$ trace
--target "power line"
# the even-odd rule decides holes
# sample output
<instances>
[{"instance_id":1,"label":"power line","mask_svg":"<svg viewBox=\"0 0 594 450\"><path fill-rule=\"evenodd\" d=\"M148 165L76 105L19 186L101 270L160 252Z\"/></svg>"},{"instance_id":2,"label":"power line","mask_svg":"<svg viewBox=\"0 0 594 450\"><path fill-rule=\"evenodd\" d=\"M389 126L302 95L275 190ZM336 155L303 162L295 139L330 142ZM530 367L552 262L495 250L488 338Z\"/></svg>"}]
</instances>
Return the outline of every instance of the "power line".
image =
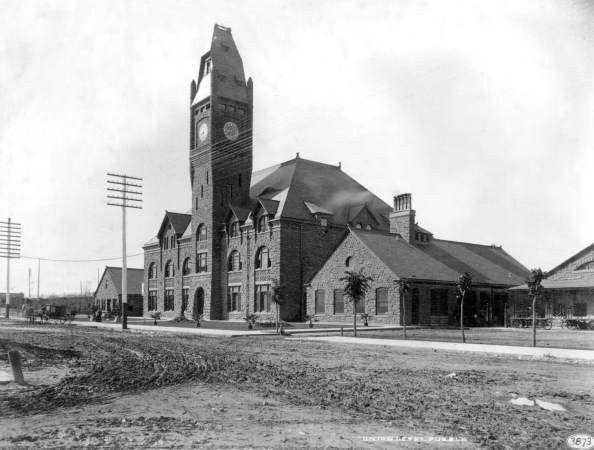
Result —
<instances>
[{"instance_id":1,"label":"power line","mask_svg":"<svg viewBox=\"0 0 594 450\"><path fill-rule=\"evenodd\" d=\"M109 258L87 259L62 259L48 258L29 256L21 256L21 258L27 259L31 259L44 261L55 262L80 263L87 262L98 262L107 261L118 260L122 258L121 256L117 257ZM144 252L139 253L127 255L127 257L134 257L139 256L144 254Z\"/></svg>"}]
</instances>

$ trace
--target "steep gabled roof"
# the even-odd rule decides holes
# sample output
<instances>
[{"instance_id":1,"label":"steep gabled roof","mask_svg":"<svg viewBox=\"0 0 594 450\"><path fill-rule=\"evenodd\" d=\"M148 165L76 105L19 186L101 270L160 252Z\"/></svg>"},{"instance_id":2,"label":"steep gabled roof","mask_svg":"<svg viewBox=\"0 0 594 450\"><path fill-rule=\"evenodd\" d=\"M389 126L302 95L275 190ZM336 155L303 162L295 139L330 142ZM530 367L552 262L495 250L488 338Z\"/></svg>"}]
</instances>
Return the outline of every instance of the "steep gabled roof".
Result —
<instances>
[{"instance_id":1,"label":"steep gabled roof","mask_svg":"<svg viewBox=\"0 0 594 450\"><path fill-rule=\"evenodd\" d=\"M499 247L450 241L434 240L427 244L417 246L410 244L396 234L351 229L349 230L399 278L415 278L419 280L427 280L455 282L460 274L466 271L472 274L474 284L485 284L507 286L514 286L523 282L527 274L528 270Z\"/></svg>"},{"instance_id":2,"label":"steep gabled roof","mask_svg":"<svg viewBox=\"0 0 594 450\"><path fill-rule=\"evenodd\" d=\"M142 286L144 273L144 269L140 268L127 268L127 294L134 295L142 295ZM100 281L94 294L95 297L106 276L110 277L118 295L122 295L122 268L120 267L106 266L106 267Z\"/></svg>"},{"instance_id":3,"label":"steep gabled roof","mask_svg":"<svg viewBox=\"0 0 594 450\"><path fill-rule=\"evenodd\" d=\"M156 236L160 238L168 222L171 224L176 235L181 236L186 230L191 221L192 216L188 214L166 211L161 225Z\"/></svg>"},{"instance_id":4,"label":"steep gabled roof","mask_svg":"<svg viewBox=\"0 0 594 450\"><path fill-rule=\"evenodd\" d=\"M409 244L397 234L375 232L356 229L349 230L399 278L409 278L413 277L419 280L430 280L451 282L457 279L458 273L446 265L434 259L415 246Z\"/></svg>"},{"instance_id":5,"label":"steep gabled roof","mask_svg":"<svg viewBox=\"0 0 594 450\"><path fill-rule=\"evenodd\" d=\"M581 250L572 256L556 266L554 268L547 272L547 277L550 277L552 275L561 268L569 264L573 261L588 253L593 251L594 249L594 244L592 244Z\"/></svg>"},{"instance_id":6,"label":"steep gabled roof","mask_svg":"<svg viewBox=\"0 0 594 450\"><path fill-rule=\"evenodd\" d=\"M422 250L433 258L447 265L458 273L467 272L472 273L473 283L481 283L514 286L522 283L528 275L528 269L504 251L501 247L443 240L433 239L428 243L419 246Z\"/></svg>"},{"instance_id":7,"label":"steep gabled roof","mask_svg":"<svg viewBox=\"0 0 594 450\"><path fill-rule=\"evenodd\" d=\"M373 216L382 222L377 227L384 230L389 230L389 223L385 218L390 212L392 208L336 166L321 163L301 158L297 158L253 173L250 194L251 198L258 198L262 196L270 198L282 191L286 191L286 197L279 207L276 217L288 218L302 220L313 220L312 214L305 201L333 214L331 222L345 226L349 221L349 213L353 207L358 207L366 204Z\"/></svg>"}]
</instances>

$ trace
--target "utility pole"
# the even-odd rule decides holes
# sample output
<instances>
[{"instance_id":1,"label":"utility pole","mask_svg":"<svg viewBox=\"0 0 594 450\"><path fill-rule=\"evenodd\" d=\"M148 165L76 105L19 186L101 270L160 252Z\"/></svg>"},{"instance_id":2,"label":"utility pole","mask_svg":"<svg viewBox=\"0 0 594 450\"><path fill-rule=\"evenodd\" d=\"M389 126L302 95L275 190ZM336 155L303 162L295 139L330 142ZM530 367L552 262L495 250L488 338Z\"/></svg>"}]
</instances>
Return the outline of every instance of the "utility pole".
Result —
<instances>
[{"instance_id":1,"label":"utility pole","mask_svg":"<svg viewBox=\"0 0 594 450\"><path fill-rule=\"evenodd\" d=\"M30 300L31 296L31 269L29 266L28 271L28 297Z\"/></svg>"},{"instance_id":2,"label":"utility pole","mask_svg":"<svg viewBox=\"0 0 594 450\"><path fill-rule=\"evenodd\" d=\"M40 299L40 258L38 258L38 271L37 288L37 299Z\"/></svg>"},{"instance_id":3,"label":"utility pole","mask_svg":"<svg viewBox=\"0 0 594 450\"><path fill-rule=\"evenodd\" d=\"M6 258L7 264L6 298L6 318L10 318L10 259L15 259L20 257L21 223L12 222L10 216L7 222L0 221L0 257Z\"/></svg>"},{"instance_id":4,"label":"utility pole","mask_svg":"<svg viewBox=\"0 0 594 450\"><path fill-rule=\"evenodd\" d=\"M107 195L108 200L107 204L113 206L117 206L122 208L122 305L121 309L122 317L122 329L127 329L127 266L126 243L126 208L143 209L135 204L131 204L128 202L143 202L140 197L143 193L138 189L142 189L141 178L125 175L107 173L107 177L111 177L107 180L108 186L107 191L116 193L116 195ZM130 183L131 179L136 184ZM108 185L115 185L112 188ZM116 201L119 203L110 203Z\"/></svg>"}]
</instances>

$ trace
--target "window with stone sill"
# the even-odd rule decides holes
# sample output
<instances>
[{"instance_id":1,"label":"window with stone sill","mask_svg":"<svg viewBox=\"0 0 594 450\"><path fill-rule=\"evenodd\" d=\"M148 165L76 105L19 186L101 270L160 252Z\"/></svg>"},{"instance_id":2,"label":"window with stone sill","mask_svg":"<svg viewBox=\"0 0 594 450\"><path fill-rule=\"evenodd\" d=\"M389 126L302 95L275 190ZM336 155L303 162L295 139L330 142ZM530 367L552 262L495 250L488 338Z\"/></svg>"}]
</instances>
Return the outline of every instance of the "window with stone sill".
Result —
<instances>
[{"instance_id":1,"label":"window with stone sill","mask_svg":"<svg viewBox=\"0 0 594 450\"><path fill-rule=\"evenodd\" d=\"M151 279L156 279L157 277L157 267L155 263L154 262L150 264L148 274L148 278Z\"/></svg>"},{"instance_id":2,"label":"window with stone sill","mask_svg":"<svg viewBox=\"0 0 594 450\"><path fill-rule=\"evenodd\" d=\"M204 252L202 253L198 253L197 256L197 271L198 273L207 272L207 254L208 253Z\"/></svg>"},{"instance_id":3,"label":"window with stone sill","mask_svg":"<svg viewBox=\"0 0 594 450\"><path fill-rule=\"evenodd\" d=\"M315 291L315 313L317 314L321 314L325 313L325 291L321 289Z\"/></svg>"},{"instance_id":4,"label":"window with stone sill","mask_svg":"<svg viewBox=\"0 0 594 450\"><path fill-rule=\"evenodd\" d=\"M190 258L185 258L185 259L182 266L182 275L186 276L192 273L192 263Z\"/></svg>"},{"instance_id":5,"label":"window with stone sill","mask_svg":"<svg viewBox=\"0 0 594 450\"><path fill-rule=\"evenodd\" d=\"M228 286L228 312L232 312L241 311L241 286Z\"/></svg>"},{"instance_id":6,"label":"window with stone sill","mask_svg":"<svg viewBox=\"0 0 594 450\"><path fill-rule=\"evenodd\" d=\"M230 255L228 261L228 271L237 271L241 270L241 260L240 253L236 250L234 250Z\"/></svg>"},{"instance_id":7,"label":"window with stone sill","mask_svg":"<svg viewBox=\"0 0 594 450\"><path fill-rule=\"evenodd\" d=\"M344 291L341 289L337 289L335 290L334 291L334 300L333 304L334 308L334 314L344 314Z\"/></svg>"},{"instance_id":8,"label":"window with stone sill","mask_svg":"<svg viewBox=\"0 0 594 450\"><path fill-rule=\"evenodd\" d=\"M388 289L384 287L376 288L376 314L388 314Z\"/></svg>"},{"instance_id":9,"label":"window with stone sill","mask_svg":"<svg viewBox=\"0 0 594 450\"><path fill-rule=\"evenodd\" d=\"M173 311L174 309L174 290L172 289L167 289L166 291L165 289L164 310L167 311Z\"/></svg>"},{"instance_id":10,"label":"window with stone sill","mask_svg":"<svg viewBox=\"0 0 594 450\"><path fill-rule=\"evenodd\" d=\"M175 273L175 270L173 262L170 260L168 260L165 266L165 270L164 274L165 278L170 278L174 277Z\"/></svg>"},{"instance_id":11,"label":"window with stone sill","mask_svg":"<svg viewBox=\"0 0 594 450\"><path fill-rule=\"evenodd\" d=\"M271 267L271 261L269 257L269 251L267 247L260 247L257 252L256 255L255 268L258 269L266 269Z\"/></svg>"},{"instance_id":12,"label":"window with stone sill","mask_svg":"<svg viewBox=\"0 0 594 450\"><path fill-rule=\"evenodd\" d=\"M207 240L207 228L205 224L203 223L199 225L197 229L197 241L203 241Z\"/></svg>"}]
</instances>

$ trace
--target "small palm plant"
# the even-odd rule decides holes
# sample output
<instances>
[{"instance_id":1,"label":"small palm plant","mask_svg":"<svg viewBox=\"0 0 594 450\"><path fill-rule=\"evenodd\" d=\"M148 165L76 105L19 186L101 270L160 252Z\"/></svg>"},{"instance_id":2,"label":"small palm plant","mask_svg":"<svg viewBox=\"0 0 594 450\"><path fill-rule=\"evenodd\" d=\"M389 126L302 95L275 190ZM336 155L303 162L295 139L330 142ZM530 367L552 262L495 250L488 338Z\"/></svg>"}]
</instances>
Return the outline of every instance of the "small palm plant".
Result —
<instances>
[{"instance_id":1,"label":"small palm plant","mask_svg":"<svg viewBox=\"0 0 594 450\"><path fill-rule=\"evenodd\" d=\"M537 269L532 269L528 279L526 282L529 289L529 293L532 297L532 322L533 336L532 341L533 347L536 347L536 301L538 296L541 295L543 288L541 283L545 275L540 268L535 268Z\"/></svg>"},{"instance_id":2,"label":"small palm plant","mask_svg":"<svg viewBox=\"0 0 594 450\"><path fill-rule=\"evenodd\" d=\"M460 300L460 324L462 336L462 342L465 343L464 320L463 322L464 314L464 300L466 292L471 288L472 282L472 276L469 272L465 272L459 276L457 284L458 296Z\"/></svg>"},{"instance_id":3,"label":"small palm plant","mask_svg":"<svg viewBox=\"0 0 594 450\"><path fill-rule=\"evenodd\" d=\"M357 336L356 319L357 304L364 299L366 294L370 290L373 278L368 276L363 273L363 268L358 271L346 271L344 276L339 279L345 282L344 290L346 297L352 301L353 305L353 317L354 335Z\"/></svg>"}]
</instances>

